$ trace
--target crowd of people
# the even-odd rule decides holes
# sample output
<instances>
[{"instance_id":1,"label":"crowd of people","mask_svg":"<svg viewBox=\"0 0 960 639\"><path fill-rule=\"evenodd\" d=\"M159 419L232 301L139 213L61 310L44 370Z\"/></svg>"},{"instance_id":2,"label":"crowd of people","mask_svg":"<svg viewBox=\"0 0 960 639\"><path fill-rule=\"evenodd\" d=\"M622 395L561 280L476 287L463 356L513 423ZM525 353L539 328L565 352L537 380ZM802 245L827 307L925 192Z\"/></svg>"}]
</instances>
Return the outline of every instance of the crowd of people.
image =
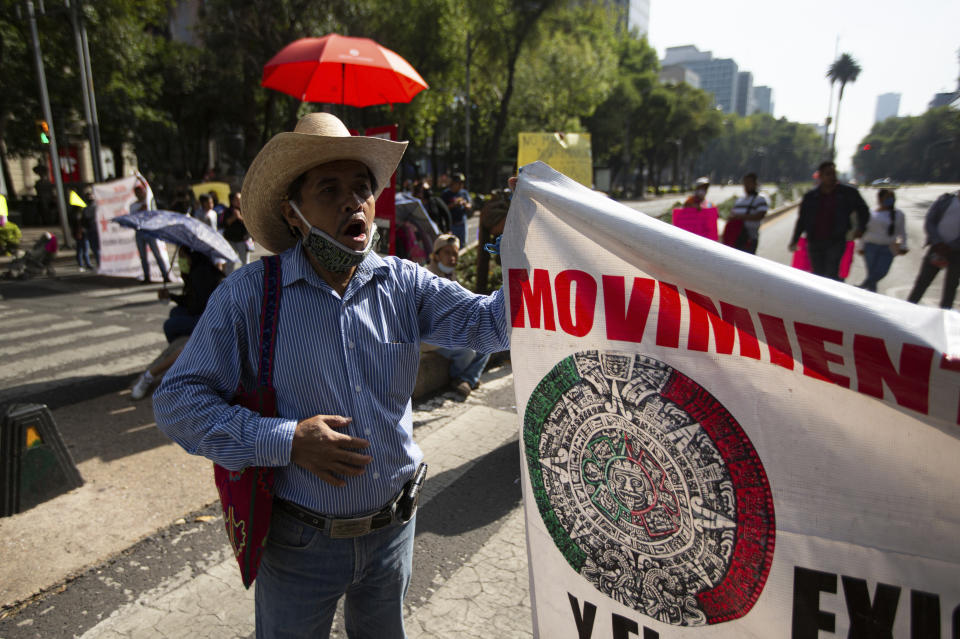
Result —
<instances>
[{"instance_id":1,"label":"crowd of people","mask_svg":"<svg viewBox=\"0 0 960 639\"><path fill-rule=\"evenodd\" d=\"M876 193L876 204L871 210L856 187L839 182L835 163L827 160L818 167L815 186L803 195L789 246L790 252L804 251L808 260L794 260L795 265L809 262L810 270L816 275L843 282L849 270L849 261L853 252L862 257L867 275L857 286L876 293L879 283L889 272L895 258L908 253L906 216L903 211L896 207L896 191L891 188L880 188ZM928 249L907 300L917 304L941 269L946 272L940 303L941 308L952 309L960 281L960 192L945 193L935 201L926 214L924 227ZM757 252L760 228L769 208L767 198L758 191L758 175L749 172L742 179L744 192L733 204L721 238L725 244L752 254ZM684 208L704 211L716 208L707 198L711 180L703 176L694 183L692 193L683 204Z\"/></svg>"}]
</instances>

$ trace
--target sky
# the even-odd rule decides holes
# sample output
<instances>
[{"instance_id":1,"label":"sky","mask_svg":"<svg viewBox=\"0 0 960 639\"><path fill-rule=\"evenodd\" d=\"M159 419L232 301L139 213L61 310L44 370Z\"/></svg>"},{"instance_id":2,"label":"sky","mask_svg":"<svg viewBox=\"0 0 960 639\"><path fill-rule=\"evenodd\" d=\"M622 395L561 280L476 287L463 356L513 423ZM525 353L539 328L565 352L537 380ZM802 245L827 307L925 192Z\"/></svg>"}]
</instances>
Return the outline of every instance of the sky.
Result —
<instances>
[{"instance_id":1,"label":"sky","mask_svg":"<svg viewBox=\"0 0 960 639\"><path fill-rule=\"evenodd\" d=\"M767 85L773 88L774 116L805 123L824 123L830 98L830 85L825 76L832 61L841 53L850 53L863 68L856 82L846 86L840 113L837 143L837 164L840 171L849 170L856 147L873 126L877 96L888 92L901 93L899 116L923 114L935 93L956 90L960 67L956 51L960 48L960 0L871 0L805 0L801 2L777 0L651 0L648 40L662 59L667 47L692 44L718 58L734 58L741 71L752 71L754 85Z\"/></svg>"}]
</instances>

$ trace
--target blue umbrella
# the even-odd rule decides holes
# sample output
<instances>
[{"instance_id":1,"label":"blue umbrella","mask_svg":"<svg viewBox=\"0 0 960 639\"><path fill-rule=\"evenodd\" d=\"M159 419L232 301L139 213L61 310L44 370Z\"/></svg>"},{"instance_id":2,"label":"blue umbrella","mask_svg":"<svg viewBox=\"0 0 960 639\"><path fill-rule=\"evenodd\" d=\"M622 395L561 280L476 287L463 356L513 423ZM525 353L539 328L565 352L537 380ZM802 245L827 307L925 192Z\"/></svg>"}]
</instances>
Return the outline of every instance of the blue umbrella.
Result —
<instances>
[{"instance_id":1,"label":"blue umbrella","mask_svg":"<svg viewBox=\"0 0 960 639\"><path fill-rule=\"evenodd\" d=\"M141 232L150 237L186 247L192 251L197 251L215 260L219 259L239 263L240 261L235 251L225 239L208 225L188 215L166 210L149 210L113 217L112 221L124 226Z\"/></svg>"}]
</instances>

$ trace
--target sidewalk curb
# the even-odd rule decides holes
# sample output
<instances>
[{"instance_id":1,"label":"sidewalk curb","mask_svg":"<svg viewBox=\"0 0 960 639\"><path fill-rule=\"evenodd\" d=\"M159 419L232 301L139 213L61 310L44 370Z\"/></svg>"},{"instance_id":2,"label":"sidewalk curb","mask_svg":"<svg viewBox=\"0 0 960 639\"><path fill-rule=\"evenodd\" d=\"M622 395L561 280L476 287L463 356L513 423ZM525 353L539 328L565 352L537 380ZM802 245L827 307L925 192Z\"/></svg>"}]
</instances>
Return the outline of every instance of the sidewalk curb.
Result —
<instances>
[{"instance_id":1,"label":"sidewalk curb","mask_svg":"<svg viewBox=\"0 0 960 639\"><path fill-rule=\"evenodd\" d=\"M773 210L769 212L764 218L762 226L776 218L799 206L801 200L797 199Z\"/></svg>"}]
</instances>

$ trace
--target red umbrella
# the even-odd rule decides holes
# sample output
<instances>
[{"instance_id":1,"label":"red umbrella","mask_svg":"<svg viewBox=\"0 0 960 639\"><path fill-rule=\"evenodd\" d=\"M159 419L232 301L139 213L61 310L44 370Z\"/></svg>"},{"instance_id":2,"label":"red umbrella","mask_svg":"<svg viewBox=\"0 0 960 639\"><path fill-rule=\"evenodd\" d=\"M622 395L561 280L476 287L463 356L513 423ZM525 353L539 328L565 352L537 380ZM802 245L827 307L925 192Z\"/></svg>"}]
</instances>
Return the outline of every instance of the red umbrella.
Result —
<instances>
[{"instance_id":1,"label":"red umbrella","mask_svg":"<svg viewBox=\"0 0 960 639\"><path fill-rule=\"evenodd\" d=\"M407 103L428 85L408 62L396 53L367 38L356 38L330 34L320 38L304 38L287 45L264 66L261 86L284 92L305 102L335 103L359 107L382 104Z\"/></svg>"}]
</instances>

